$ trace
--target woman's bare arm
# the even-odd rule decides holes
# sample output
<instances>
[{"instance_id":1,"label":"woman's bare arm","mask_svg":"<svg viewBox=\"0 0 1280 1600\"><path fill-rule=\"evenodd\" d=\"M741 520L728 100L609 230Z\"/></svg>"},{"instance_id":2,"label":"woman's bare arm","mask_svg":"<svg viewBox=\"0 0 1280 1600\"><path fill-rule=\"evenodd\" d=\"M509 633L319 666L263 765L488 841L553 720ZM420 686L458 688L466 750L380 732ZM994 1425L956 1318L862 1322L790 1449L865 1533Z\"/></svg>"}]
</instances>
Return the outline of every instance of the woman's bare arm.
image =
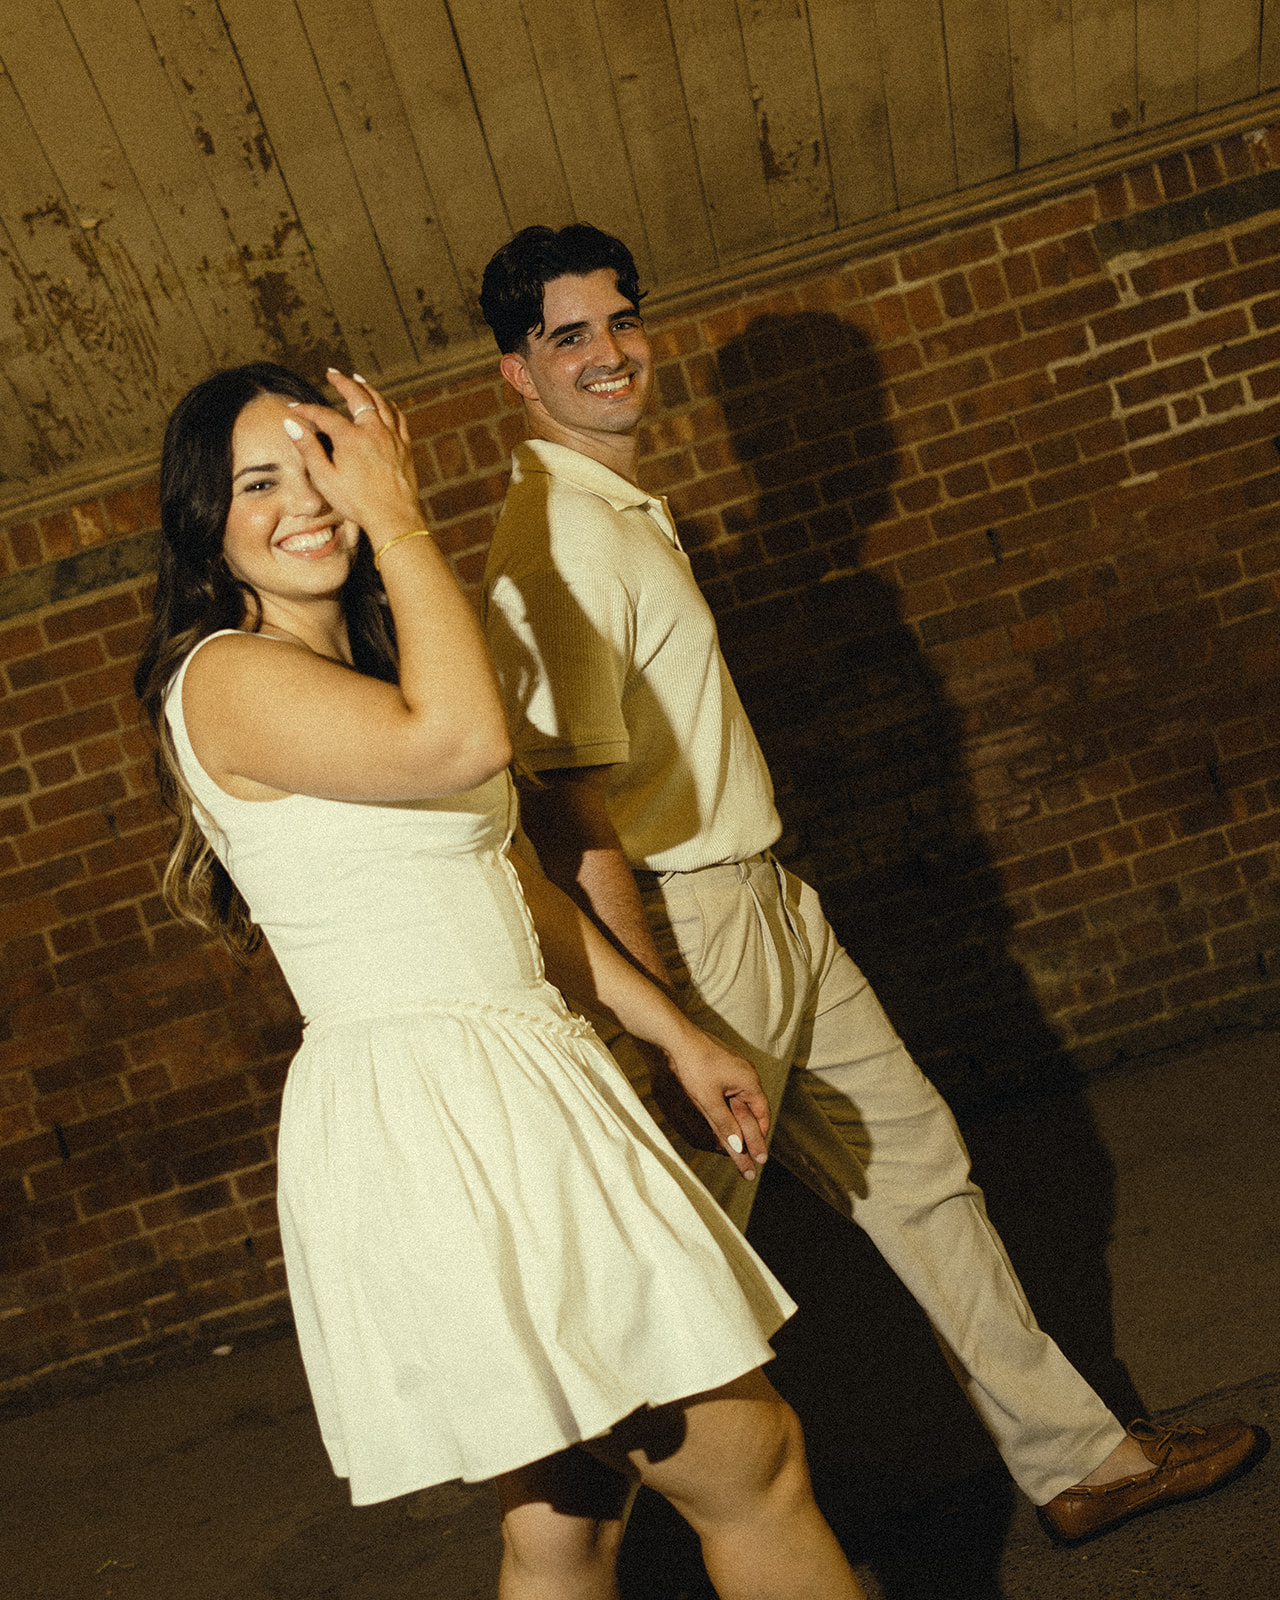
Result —
<instances>
[{"instance_id":1,"label":"woman's bare arm","mask_svg":"<svg viewBox=\"0 0 1280 1600\"><path fill-rule=\"evenodd\" d=\"M386 553L382 573L398 636L400 683L384 684L301 646L240 635L214 640L193 660L184 685L184 711L198 756L214 776L230 774L275 791L340 799L393 800L460 793L505 767L511 751L500 693L479 623L433 538L404 538ZM336 511L362 526L376 552L423 525L407 427L399 412L368 386L329 374L351 407L375 405L378 414L357 424L324 407L299 405L290 412L305 427L300 439L281 438L281 450L298 450L314 484ZM321 427L333 442L332 462L314 434Z\"/></svg>"},{"instance_id":2,"label":"woman's bare arm","mask_svg":"<svg viewBox=\"0 0 1280 1600\"><path fill-rule=\"evenodd\" d=\"M767 1098L751 1065L694 1025L672 1000L610 944L587 914L531 864L514 852L512 857L537 929L550 981L570 995L594 1002L612 1014L627 1032L663 1051L672 1073L745 1177L751 1178L766 1156L765 1134L770 1123Z\"/></svg>"}]
</instances>

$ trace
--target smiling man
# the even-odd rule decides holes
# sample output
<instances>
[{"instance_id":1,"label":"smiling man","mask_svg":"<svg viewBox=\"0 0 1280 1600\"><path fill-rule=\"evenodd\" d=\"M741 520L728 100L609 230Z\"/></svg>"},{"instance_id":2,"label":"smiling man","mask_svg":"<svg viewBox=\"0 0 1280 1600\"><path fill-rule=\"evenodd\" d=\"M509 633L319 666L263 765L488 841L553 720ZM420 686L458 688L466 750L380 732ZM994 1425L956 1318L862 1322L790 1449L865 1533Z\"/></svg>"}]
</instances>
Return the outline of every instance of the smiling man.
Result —
<instances>
[{"instance_id":1,"label":"smiling man","mask_svg":"<svg viewBox=\"0 0 1280 1600\"><path fill-rule=\"evenodd\" d=\"M623 243L586 225L525 228L489 262L480 303L502 353L501 372L524 402L531 438L514 451L512 481L485 571L485 625L503 685L517 755L538 780L521 797L526 828L549 875L576 897L620 948L672 992L696 1022L753 1061L771 1101L773 1153L832 1206L862 1226L927 1314L944 1353L1014 1476L1060 1539L1092 1538L1139 1513L1216 1487L1257 1453L1258 1435L1240 1422L1174 1432L1143 1421L1125 1429L1037 1325L969 1174L968 1157L948 1108L915 1066L862 975L827 925L814 891L784 870L769 851L781 832L768 770L720 652L713 618L696 585L665 501L638 486L639 429L653 381L635 263ZM722 1205L744 1226L754 1190L722 1156L691 1147L677 1099L663 1095L669 1134ZM607 1041L643 1095L663 1088L663 1070L604 1022Z\"/></svg>"}]
</instances>

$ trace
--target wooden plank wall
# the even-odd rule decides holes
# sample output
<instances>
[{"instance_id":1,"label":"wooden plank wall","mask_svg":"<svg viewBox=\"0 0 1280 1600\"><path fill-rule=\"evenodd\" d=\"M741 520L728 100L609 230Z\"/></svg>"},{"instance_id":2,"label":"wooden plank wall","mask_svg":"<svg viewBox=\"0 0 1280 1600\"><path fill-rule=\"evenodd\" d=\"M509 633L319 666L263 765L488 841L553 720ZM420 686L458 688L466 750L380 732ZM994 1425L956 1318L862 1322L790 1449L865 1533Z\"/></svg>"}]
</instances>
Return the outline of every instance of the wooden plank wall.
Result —
<instances>
[{"instance_id":1,"label":"wooden plank wall","mask_svg":"<svg viewBox=\"0 0 1280 1600\"><path fill-rule=\"evenodd\" d=\"M8 315L0 319L0 511L154 462L168 408L193 380L220 365L267 355L319 376L329 361L392 382L440 374L483 345L474 298L486 259L514 228L587 218L629 240L652 286L742 266L757 256L1280 87L1280 0L657 0L639 7L624 0L0 0L0 256Z\"/></svg>"}]
</instances>

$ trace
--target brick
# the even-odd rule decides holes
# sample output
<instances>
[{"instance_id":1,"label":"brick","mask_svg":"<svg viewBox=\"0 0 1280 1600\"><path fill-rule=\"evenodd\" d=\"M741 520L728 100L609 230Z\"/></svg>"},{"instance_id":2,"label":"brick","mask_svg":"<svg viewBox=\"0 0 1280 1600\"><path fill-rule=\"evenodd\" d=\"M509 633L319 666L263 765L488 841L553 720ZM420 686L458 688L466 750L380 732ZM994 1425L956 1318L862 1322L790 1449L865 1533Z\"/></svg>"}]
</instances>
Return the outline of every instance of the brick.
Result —
<instances>
[{"instance_id":1,"label":"brick","mask_svg":"<svg viewBox=\"0 0 1280 1600\"><path fill-rule=\"evenodd\" d=\"M1196 305L1201 311L1213 311L1232 304L1275 292L1277 280L1277 265L1275 261L1268 261L1200 283L1194 291L1193 298Z\"/></svg>"},{"instance_id":2,"label":"brick","mask_svg":"<svg viewBox=\"0 0 1280 1600\"><path fill-rule=\"evenodd\" d=\"M1251 308L1251 313L1255 329L1262 332L1276 326L1280 321L1280 294L1273 297L1255 302Z\"/></svg>"},{"instance_id":3,"label":"brick","mask_svg":"<svg viewBox=\"0 0 1280 1600\"><path fill-rule=\"evenodd\" d=\"M964 275L958 271L944 277L939 285L944 309L949 317L958 318L970 315L975 309L974 302Z\"/></svg>"},{"instance_id":4,"label":"brick","mask_svg":"<svg viewBox=\"0 0 1280 1600\"><path fill-rule=\"evenodd\" d=\"M44 618L43 625L46 636L52 645L138 618L140 609L136 595L131 592L119 592L111 596L58 612Z\"/></svg>"},{"instance_id":5,"label":"brick","mask_svg":"<svg viewBox=\"0 0 1280 1600\"><path fill-rule=\"evenodd\" d=\"M1006 250L1013 250L1089 226L1097 220L1096 199L1091 190L1000 223L1001 240Z\"/></svg>"},{"instance_id":6,"label":"brick","mask_svg":"<svg viewBox=\"0 0 1280 1600\"><path fill-rule=\"evenodd\" d=\"M1099 219L1109 219L1128 214L1130 208L1128 196L1122 175L1116 175L1099 181L1095 186L1095 192Z\"/></svg>"},{"instance_id":7,"label":"brick","mask_svg":"<svg viewBox=\"0 0 1280 1600\"><path fill-rule=\"evenodd\" d=\"M939 539L945 539L979 526L994 525L1018 516L1030 508L1026 493L1022 485L1012 485L965 502L961 505L935 511L930 520Z\"/></svg>"},{"instance_id":8,"label":"brick","mask_svg":"<svg viewBox=\"0 0 1280 1600\"><path fill-rule=\"evenodd\" d=\"M1252 398L1258 403L1280 396L1280 365L1263 373L1255 373L1250 376L1249 381Z\"/></svg>"},{"instance_id":9,"label":"brick","mask_svg":"<svg viewBox=\"0 0 1280 1600\"><path fill-rule=\"evenodd\" d=\"M1125 175L1132 197L1135 209L1143 209L1160 205L1165 198L1155 167L1148 165L1127 170Z\"/></svg>"},{"instance_id":10,"label":"brick","mask_svg":"<svg viewBox=\"0 0 1280 1600\"><path fill-rule=\"evenodd\" d=\"M1209 349L1243 337L1249 332L1248 322L1243 310L1230 310L1206 317L1156 336L1151 340L1153 355L1157 361L1171 361L1190 352ZM1222 356L1220 350L1210 357L1210 366L1219 377L1224 374L1213 365ZM1240 366L1227 365L1224 371L1236 371L1256 363L1246 358Z\"/></svg>"},{"instance_id":11,"label":"brick","mask_svg":"<svg viewBox=\"0 0 1280 1600\"><path fill-rule=\"evenodd\" d=\"M1046 506L1087 495L1095 494L1100 490L1123 481L1130 475L1129 463L1122 454L1102 457L1052 473L1044 474L1032 480L1030 487L1033 499L1037 505Z\"/></svg>"},{"instance_id":12,"label":"brick","mask_svg":"<svg viewBox=\"0 0 1280 1600\"><path fill-rule=\"evenodd\" d=\"M950 366L935 369L913 378L900 380L892 386L892 393L899 408L904 411L930 405L981 386L990 380L990 371L983 359L975 356Z\"/></svg>"},{"instance_id":13,"label":"brick","mask_svg":"<svg viewBox=\"0 0 1280 1600\"><path fill-rule=\"evenodd\" d=\"M1193 188L1191 174L1186 160L1183 154L1179 152L1162 159L1157 163L1165 195L1170 200L1182 198L1191 193Z\"/></svg>"},{"instance_id":14,"label":"brick","mask_svg":"<svg viewBox=\"0 0 1280 1600\"><path fill-rule=\"evenodd\" d=\"M1222 377L1280 360L1280 329L1264 336L1246 340L1237 344L1229 344L1224 348L1212 353L1209 358L1209 366L1215 377ZM1239 313L1226 313L1229 318ZM1227 333L1226 338L1236 337Z\"/></svg>"},{"instance_id":15,"label":"brick","mask_svg":"<svg viewBox=\"0 0 1280 1600\"><path fill-rule=\"evenodd\" d=\"M1031 255L1026 252L1005 255L1001 263L1009 295L1016 299L1029 297L1038 291L1039 285Z\"/></svg>"},{"instance_id":16,"label":"brick","mask_svg":"<svg viewBox=\"0 0 1280 1600\"><path fill-rule=\"evenodd\" d=\"M925 284L906 291L903 297L907 313L913 326L918 330L926 330L939 326L943 320L943 312L932 284Z\"/></svg>"},{"instance_id":17,"label":"brick","mask_svg":"<svg viewBox=\"0 0 1280 1600\"><path fill-rule=\"evenodd\" d=\"M1054 435L1068 432L1083 425L1109 416L1112 405L1110 390L1102 385L1094 388L1080 391L1061 400L1026 411L1016 419L1018 432L1023 442L1028 443Z\"/></svg>"},{"instance_id":18,"label":"brick","mask_svg":"<svg viewBox=\"0 0 1280 1600\"><path fill-rule=\"evenodd\" d=\"M43 825L86 812L98 810L123 797L125 792L123 781L117 773L111 772L43 792L29 802L31 815L37 825Z\"/></svg>"},{"instance_id":19,"label":"brick","mask_svg":"<svg viewBox=\"0 0 1280 1600\"><path fill-rule=\"evenodd\" d=\"M1118 300L1118 291L1110 279L1100 279L1051 296L1043 297L1022 306L1018 313L1026 330L1033 333L1108 311Z\"/></svg>"},{"instance_id":20,"label":"brick","mask_svg":"<svg viewBox=\"0 0 1280 1600\"><path fill-rule=\"evenodd\" d=\"M1232 241L1232 248L1237 262L1243 265L1280 256L1280 221L1246 233L1236 235Z\"/></svg>"},{"instance_id":21,"label":"brick","mask_svg":"<svg viewBox=\"0 0 1280 1600\"><path fill-rule=\"evenodd\" d=\"M453 430L464 428L467 424L484 421L496 415L500 409L496 384L491 382L472 391L427 403L409 406L402 402L402 408L405 409L411 437L435 436Z\"/></svg>"},{"instance_id":22,"label":"brick","mask_svg":"<svg viewBox=\"0 0 1280 1600\"><path fill-rule=\"evenodd\" d=\"M1133 864L1134 882L1141 885L1177 878L1184 873L1202 868L1224 857L1229 852L1226 840L1219 834L1211 834L1141 856Z\"/></svg>"},{"instance_id":23,"label":"brick","mask_svg":"<svg viewBox=\"0 0 1280 1600\"><path fill-rule=\"evenodd\" d=\"M1117 343L1185 319L1192 311L1185 292L1177 291L1116 310L1095 318L1090 323L1090 330L1098 344L1104 345Z\"/></svg>"},{"instance_id":24,"label":"brick","mask_svg":"<svg viewBox=\"0 0 1280 1600\"><path fill-rule=\"evenodd\" d=\"M907 282L938 277L947 272L996 256L1000 248L994 230L987 225L959 234L948 236L921 247L902 252L898 259L903 278ZM875 292L867 288L866 293Z\"/></svg>"},{"instance_id":25,"label":"brick","mask_svg":"<svg viewBox=\"0 0 1280 1600\"><path fill-rule=\"evenodd\" d=\"M1040 286L1046 289L1062 287L1071 281L1073 275L1070 262L1064 243L1059 239L1037 247L1031 252Z\"/></svg>"},{"instance_id":26,"label":"brick","mask_svg":"<svg viewBox=\"0 0 1280 1600\"><path fill-rule=\"evenodd\" d=\"M1226 175L1217 149L1212 145L1204 145L1187 152L1195 188L1200 189L1212 187L1225 181Z\"/></svg>"},{"instance_id":27,"label":"brick","mask_svg":"<svg viewBox=\"0 0 1280 1600\"><path fill-rule=\"evenodd\" d=\"M1018 317L1011 309L983 317L926 337L922 342L926 359L931 365L954 360L972 351L1009 343L1018 339L1020 335Z\"/></svg>"},{"instance_id":28,"label":"brick","mask_svg":"<svg viewBox=\"0 0 1280 1600\"><path fill-rule=\"evenodd\" d=\"M29 756L74 744L94 735L107 733L119 727L119 717L111 705L99 705L56 716L43 715L22 730L21 742L24 752Z\"/></svg>"},{"instance_id":29,"label":"brick","mask_svg":"<svg viewBox=\"0 0 1280 1600\"><path fill-rule=\"evenodd\" d=\"M1123 893L1132 883L1127 865L1123 863L1116 863L1091 872L1076 874L1065 880L1040 888L1034 897L1041 912L1048 914L1060 912Z\"/></svg>"},{"instance_id":30,"label":"brick","mask_svg":"<svg viewBox=\"0 0 1280 1600\"><path fill-rule=\"evenodd\" d=\"M1141 405L1159 397L1184 393L1201 385L1208 379L1203 359L1197 356L1171 365L1147 370L1139 375L1116 384L1116 393L1125 407Z\"/></svg>"},{"instance_id":31,"label":"brick","mask_svg":"<svg viewBox=\"0 0 1280 1600\"><path fill-rule=\"evenodd\" d=\"M1004 278L997 263L987 262L971 269L968 275L968 287L973 302L979 310L989 310L1004 302L1008 296Z\"/></svg>"},{"instance_id":32,"label":"brick","mask_svg":"<svg viewBox=\"0 0 1280 1600\"><path fill-rule=\"evenodd\" d=\"M922 468L930 472L957 465L1008 447L1016 443L1016 436L1011 425L1003 421L950 433L942 438L926 441L917 449L917 458Z\"/></svg>"},{"instance_id":33,"label":"brick","mask_svg":"<svg viewBox=\"0 0 1280 1600\"><path fill-rule=\"evenodd\" d=\"M1215 242L1175 253L1131 270L1129 276L1135 290L1143 298L1226 271L1229 267L1231 258L1225 242Z\"/></svg>"}]
</instances>

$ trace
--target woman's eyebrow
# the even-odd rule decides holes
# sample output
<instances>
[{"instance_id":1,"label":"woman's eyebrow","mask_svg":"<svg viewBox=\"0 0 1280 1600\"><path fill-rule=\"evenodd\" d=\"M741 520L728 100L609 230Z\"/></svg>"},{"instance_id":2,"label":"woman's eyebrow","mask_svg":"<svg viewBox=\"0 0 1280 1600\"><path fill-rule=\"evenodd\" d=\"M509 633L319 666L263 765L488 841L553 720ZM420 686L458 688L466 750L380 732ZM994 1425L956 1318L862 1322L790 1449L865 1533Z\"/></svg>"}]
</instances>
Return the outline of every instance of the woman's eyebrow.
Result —
<instances>
[{"instance_id":1,"label":"woman's eyebrow","mask_svg":"<svg viewBox=\"0 0 1280 1600\"><path fill-rule=\"evenodd\" d=\"M244 475L252 473L265 473L279 471L279 466L275 463L268 463L260 465L247 466L233 474L233 483Z\"/></svg>"}]
</instances>

